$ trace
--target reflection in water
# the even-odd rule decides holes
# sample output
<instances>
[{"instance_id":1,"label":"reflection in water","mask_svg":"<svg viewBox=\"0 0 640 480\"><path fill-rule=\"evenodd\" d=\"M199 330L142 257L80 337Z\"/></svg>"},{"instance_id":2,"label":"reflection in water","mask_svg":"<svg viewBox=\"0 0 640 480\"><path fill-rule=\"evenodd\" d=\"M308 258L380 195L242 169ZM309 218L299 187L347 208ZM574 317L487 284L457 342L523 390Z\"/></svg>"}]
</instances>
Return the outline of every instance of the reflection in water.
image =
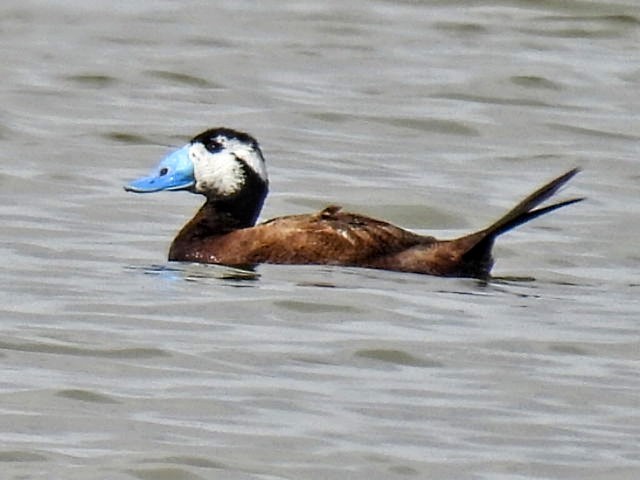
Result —
<instances>
[{"instance_id":1,"label":"reflection in water","mask_svg":"<svg viewBox=\"0 0 640 480\"><path fill-rule=\"evenodd\" d=\"M227 280L256 280L261 277L257 272L228 266L212 264L178 263L170 263L172 264L160 265L140 266L134 265L126 266L125 269L137 271L141 271L145 274L159 276L164 279L194 281L210 279Z\"/></svg>"}]
</instances>

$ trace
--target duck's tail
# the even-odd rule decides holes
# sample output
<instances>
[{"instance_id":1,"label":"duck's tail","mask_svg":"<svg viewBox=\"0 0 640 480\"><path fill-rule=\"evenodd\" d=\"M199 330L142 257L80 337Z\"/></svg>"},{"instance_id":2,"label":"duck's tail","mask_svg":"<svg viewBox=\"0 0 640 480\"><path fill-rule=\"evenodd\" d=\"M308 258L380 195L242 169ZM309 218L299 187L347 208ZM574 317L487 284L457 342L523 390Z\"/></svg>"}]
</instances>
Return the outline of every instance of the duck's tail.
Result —
<instances>
[{"instance_id":1,"label":"duck's tail","mask_svg":"<svg viewBox=\"0 0 640 480\"><path fill-rule=\"evenodd\" d=\"M493 262L491 255L492 246L496 237L520 225L552 211L584 200L584 198L575 198L556 203L545 207L535 208L551 197L565 184L581 170L578 168L574 168L541 187L524 199L498 220L484 230L459 239L463 244L468 242L468 247L463 255L461 264L466 275L474 277L487 277Z\"/></svg>"},{"instance_id":2,"label":"duck's tail","mask_svg":"<svg viewBox=\"0 0 640 480\"><path fill-rule=\"evenodd\" d=\"M574 168L543 186L528 196L497 221L484 230L488 236L496 237L503 233L540 216L565 206L582 201L585 198L575 198L560 202L541 208L535 208L551 197L565 184L581 170L578 168Z\"/></svg>"}]
</instances>

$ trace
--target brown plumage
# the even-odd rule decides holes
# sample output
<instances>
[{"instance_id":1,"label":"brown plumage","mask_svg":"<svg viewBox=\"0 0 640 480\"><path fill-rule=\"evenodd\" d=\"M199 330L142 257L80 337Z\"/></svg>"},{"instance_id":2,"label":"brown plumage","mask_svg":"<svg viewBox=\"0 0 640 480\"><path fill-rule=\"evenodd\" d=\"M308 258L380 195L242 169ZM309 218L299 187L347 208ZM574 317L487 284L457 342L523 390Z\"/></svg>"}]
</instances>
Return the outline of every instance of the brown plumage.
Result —
<instances>
[{"instance_id":1,"label":"brown plumage","mask_svg":"<svg viewBox=\"0 0 640 480\"><path fill-rule=\"evenodd\" d=\"M279 217L254 226L217 234L215 222L208 228L202 226L216 216L210 213L211 205L205 204L198 213L180 232L172 244L169 255L170 260L245 266L263 263L286 264L328 264L383 269L436 275L487 278L493 264L491 253L494 240L497 236L530 220L556 209L583 200L579 197L538 209L534 208L552 195L579 170L573 169L536 191L486 229L453 240L439 240L430 236L422 236L376 219L344 211L338 206L330 206L314 214Z\"/></svg>"},{"instance_id":2,"label":"brown plumage","mask_svg":"<svg viewBox=\"0 0 640 480\"><path fill-rule=\"evenodd\" d=\"M167 173L164 167L156 177L143 179L124 188L136 192L184 189L205 195L208 199L195 216L182 229L173 242L169 254L169 260L220 264L247 267L262 263L289 264L322 264L351 266L446 276L488 278L493 264L491 251L496 237L526 222L557 209L584 200L576 198L538 208L540 204L552 196L580 170L574 168L536 190L489 227L455 239L443 240L417 234L376 219L344 211L339 206L331 206L312 214L280 217L254 225L267 192L267 183L262 154L256 141L248 135L228 129L220 128L206 131L194 138L188 147L197 149L195 162L217 162L210 170L218 175L218 170L233 171L239 181L226 184L214 176L199 178L197 165L194 182L188 183L181 177L165 186L148 186ZM232 149L241 143L242 149Z\"/></svg>"}]
</instances>

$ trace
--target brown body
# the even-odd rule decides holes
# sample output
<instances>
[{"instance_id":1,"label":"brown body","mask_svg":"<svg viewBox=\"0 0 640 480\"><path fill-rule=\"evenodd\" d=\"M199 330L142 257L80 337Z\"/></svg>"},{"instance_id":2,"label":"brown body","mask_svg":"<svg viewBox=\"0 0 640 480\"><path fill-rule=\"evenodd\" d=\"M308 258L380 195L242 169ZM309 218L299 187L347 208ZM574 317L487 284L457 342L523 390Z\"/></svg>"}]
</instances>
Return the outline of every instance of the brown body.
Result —
<instances>
[{"instance_id":1,"label":"brown body","mask_svg":"<svg viewBox=\"0 0 640 480\"><path fill-rule=\"evenodd\" d=\"M339 207L331 206L315 214L280 217L257 225L240 225L232 220L238 217L228 203L208 200L196 215L180 232L172 244L169 255L170 260L223 264L237 266L249 266L261 263L294 264L326 264L363 267L446 276L458 276L480 278L487 278L493 264L491 253L494 240L500 234L541 215L583 199L572 199L541 208L535 208L551 196L579 170L574 169L559 177L534 192L488 228L451 240L438 240L432 237L419 235L379 220L343 211Z\"/></svg>"}]
</instances>

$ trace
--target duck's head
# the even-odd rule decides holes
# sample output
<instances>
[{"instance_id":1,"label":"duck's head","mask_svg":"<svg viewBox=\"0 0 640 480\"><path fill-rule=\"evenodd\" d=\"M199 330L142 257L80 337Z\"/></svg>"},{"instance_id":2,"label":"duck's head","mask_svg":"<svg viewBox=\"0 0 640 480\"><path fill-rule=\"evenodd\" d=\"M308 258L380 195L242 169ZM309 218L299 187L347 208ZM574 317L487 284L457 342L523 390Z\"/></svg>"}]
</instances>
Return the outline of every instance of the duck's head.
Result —
<instances>
[{"instance_id":1,"label":"duck's head","mask_svg":"<svg viewBox=\"0 0 640 480\"><path fill-rule=\"evenodd\" d=\"M183 147L166 156L148 176L135 180L124 186L125 191L140 193L184 190L205 195L209 200L230 200L250 191L252 195L264 198L267 192L268 180L265 161L257 141L249 134L226 128L213 128L199 134Z\"/></svg>"}]
</instances>

